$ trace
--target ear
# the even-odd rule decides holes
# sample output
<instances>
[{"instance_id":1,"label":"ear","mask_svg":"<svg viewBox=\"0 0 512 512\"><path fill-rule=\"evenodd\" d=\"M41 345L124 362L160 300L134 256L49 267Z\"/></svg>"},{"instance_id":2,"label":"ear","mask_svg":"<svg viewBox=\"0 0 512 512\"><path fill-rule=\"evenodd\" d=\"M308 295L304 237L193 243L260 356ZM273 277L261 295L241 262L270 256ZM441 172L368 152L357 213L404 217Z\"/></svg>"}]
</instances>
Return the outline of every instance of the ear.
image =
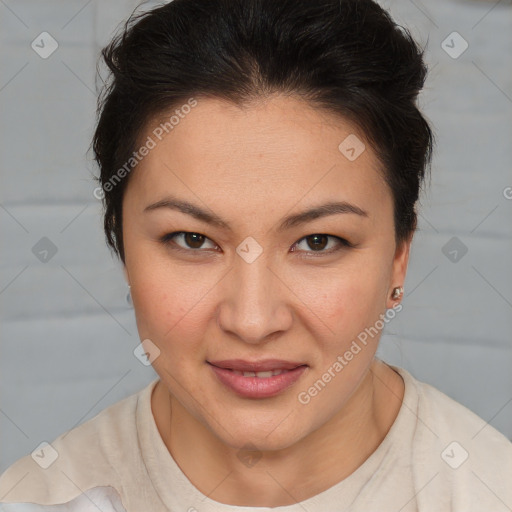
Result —
<instances>
[{"instance_id":1,"label":"ear","mask_svg":"<svg viewBox=\"0 0 512 512\"><path fill-rule=\"evenodd\" d=\"M390 285L388 292L387 308L391 308L402 300L400 299L392 299L391 297L395 287L404 287L410 252L410 249L414 232L409 238L398 244L396 248L392 266L392 271Z\"/></svg>"}]
</instances>

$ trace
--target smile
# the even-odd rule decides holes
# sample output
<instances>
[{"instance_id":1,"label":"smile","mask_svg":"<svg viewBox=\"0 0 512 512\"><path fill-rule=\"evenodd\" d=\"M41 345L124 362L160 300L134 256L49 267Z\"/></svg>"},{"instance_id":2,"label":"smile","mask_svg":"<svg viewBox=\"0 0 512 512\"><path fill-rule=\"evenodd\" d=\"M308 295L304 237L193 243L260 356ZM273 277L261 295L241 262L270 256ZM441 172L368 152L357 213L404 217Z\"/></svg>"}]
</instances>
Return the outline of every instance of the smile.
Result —
<instances>
[{"instance_id":1,"label":"smile","mask_svg":"<svg viewBox=\"0 0 512 512\"><path fill-rule=\"evenodd\" d=\"M248 398L268 398L278 395L296 383L308 368L308 365L304 364L279 360L269 360L257 362L253 362L238 360L207 362L219 383L226 389L241 397Z\"/></svg>"},{"instance_id":2,"label":"smile","mask_svg":"<svg viewBox=\"0 0 512 512\"><path fill-rule=\"evenodd\" d=\"M288 370L280 369L275 369L277 370L266 371L254 372L250 371L230 370L237 375L242 375L243 377L247 377L268 378L274 376L279 375L283 373L288 372Z\"/></svg>"}]
</instances>

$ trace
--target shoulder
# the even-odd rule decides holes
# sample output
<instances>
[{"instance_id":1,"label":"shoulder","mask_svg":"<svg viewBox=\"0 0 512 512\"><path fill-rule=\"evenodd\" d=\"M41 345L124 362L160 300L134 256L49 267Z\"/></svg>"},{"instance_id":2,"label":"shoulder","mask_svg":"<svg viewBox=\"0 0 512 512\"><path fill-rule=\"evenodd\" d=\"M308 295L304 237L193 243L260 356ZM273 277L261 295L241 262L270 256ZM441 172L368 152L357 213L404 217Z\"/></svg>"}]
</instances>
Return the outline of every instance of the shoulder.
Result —
<instances>
[{"instance_id":1,"label":"shoulder","mask_svg":"<svg viewBox=\"0 0 512 512\"><path fill-rule=\"evenodd\" d=\"M404 403L405 407L410 407L409 413L417 418L411 455L414 476L418 487L428 484L431 493L439 493L439 499L442 495L453 511L463 511L482 510L482 505L498 511L512 506L512 488L509 483L512 476L512 442L483 419L466 407L431 385L416 379L404 369L394 367L402 376L413 392L408 394L415 397L410 404ZM425 496L418 495L418 500L426 499L427 493L421 493Z\"/></svg>"},{"instance_id":2,"label":"shoulder","mask_svg":"<svg viewBox=\"0 0 512 512\"><path fill-rule=\"evenodd\" d=\"M440 436L449 435L456 438L458 437L474 450L474 455L481 455L489 450L497 450L493 464L501 462L508 465L511 461L510 456L512 452L512 442L486 421L468 408L431 385L413 378L415 382L418 395L418 407L426 428L429 424Z\"/></svg>"},{"instance_id":3,"label":"shoulder","mask_svg":"<svg viewBox=\"0 0 512 512\"><path fill-rule=\"evenodd\" d=\"M122 488L123 483L130 473L135 474L140 463L136 423L137 406L140 399L148 397L158 379L155 379L143 389L108 407L89 420L59 436L51 442L43 442L31 453L17 460L0 477L0 502L5 508L0 510L21 512L25 509L7 508L5 504L24 503L51 505L69 502L78 497L84 490L112 485L116 488Z\"/></svg>"},{"instance_id":4,"label":"shoulder","mask_svg":"<svg viewBox=\"0 0 512 512\"><path fill-rule=\"evenodd\" d=\"M0 512L98 512L99 509L102 512L127 512L121 501L119 494L113 487L106 486L92 488L86 492L81 493L76 497L69 501L54 505L43 505L30 502L0 503Z\"/></svg>"}]
</instances>

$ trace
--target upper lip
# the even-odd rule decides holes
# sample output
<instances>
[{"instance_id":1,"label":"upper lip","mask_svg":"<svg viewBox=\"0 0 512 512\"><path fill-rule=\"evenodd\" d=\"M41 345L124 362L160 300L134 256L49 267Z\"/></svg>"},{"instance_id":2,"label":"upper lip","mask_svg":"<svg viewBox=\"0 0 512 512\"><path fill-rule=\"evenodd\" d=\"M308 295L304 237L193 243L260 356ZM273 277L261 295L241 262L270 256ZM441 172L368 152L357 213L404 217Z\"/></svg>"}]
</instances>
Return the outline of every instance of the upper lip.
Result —
<instances>
[{"instance_id":1,"label":"upper lip","mask_svg":"<svg viewBox=\"0 0 512 512\"><path fill-rule=\"evenodd\" d=\"M277 359L269 359L258 361L248 361L240 359L232 359L228 360L208 361L208 363L217 367L234 370L258 372L282 369L289 370L305 365L305 363L288 361Z\"/></svg>"}]
</instances>

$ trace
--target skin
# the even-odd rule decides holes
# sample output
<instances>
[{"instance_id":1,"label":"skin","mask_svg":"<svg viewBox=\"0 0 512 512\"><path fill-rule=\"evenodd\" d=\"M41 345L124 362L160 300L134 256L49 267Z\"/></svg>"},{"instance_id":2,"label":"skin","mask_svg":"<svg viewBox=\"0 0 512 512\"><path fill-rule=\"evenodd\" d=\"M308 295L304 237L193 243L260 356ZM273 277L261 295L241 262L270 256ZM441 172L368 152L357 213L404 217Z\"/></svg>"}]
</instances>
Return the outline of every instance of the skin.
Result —
<instances>
[{"instance_id":1,"label":"skin","mask_svg":"<svg viewBox=\"0 0 512 512\"><path fill-rule=\"evenodd\" d=\"M395 245L392 194L383 179L379 161L370 146L354 161L349 161L337 147L351 133L364 142L364 136L346 120L313 107L298 98L275 95L240 108L217 98L197 98L198 104L132 171L123 200L123 229L126 277L130 285L140 339L150 339L161 352L152 363L160 378L152 396L152 412L165 445L189 480L211 499L231 505L270 507L289 505L322 492L353 473L378 448L398 414L404 391L403 378L375 356L380 334L376 336L306 405L296 398L316 382L361 333L397 302L391 298L393 288L404 284L411 240ZM275 397L260 399L242 398L219 382L206 361L235 358L255 360L274 358L303 362L309 366L298 382ZM276 227L285 216L331 201L347 201L367 211L368 217L348 213L326 216L278 233ZM144 213L145 207L171 194L216 214L232 226L232 231L208 224L176 210L161 207ZM256 260L248 264L235 250L250 235L264 250ZM159 239L178 230L205 235L203 242L178 237L166 244ZM257 462L249 467L239 457L251 443ZM322 233L334 237L316 243L304 237ZM342 247L335 236L347 239L354 247ZM141 140L152 134L156 121L142 133Z\"/></svg>"}]
</instances>

